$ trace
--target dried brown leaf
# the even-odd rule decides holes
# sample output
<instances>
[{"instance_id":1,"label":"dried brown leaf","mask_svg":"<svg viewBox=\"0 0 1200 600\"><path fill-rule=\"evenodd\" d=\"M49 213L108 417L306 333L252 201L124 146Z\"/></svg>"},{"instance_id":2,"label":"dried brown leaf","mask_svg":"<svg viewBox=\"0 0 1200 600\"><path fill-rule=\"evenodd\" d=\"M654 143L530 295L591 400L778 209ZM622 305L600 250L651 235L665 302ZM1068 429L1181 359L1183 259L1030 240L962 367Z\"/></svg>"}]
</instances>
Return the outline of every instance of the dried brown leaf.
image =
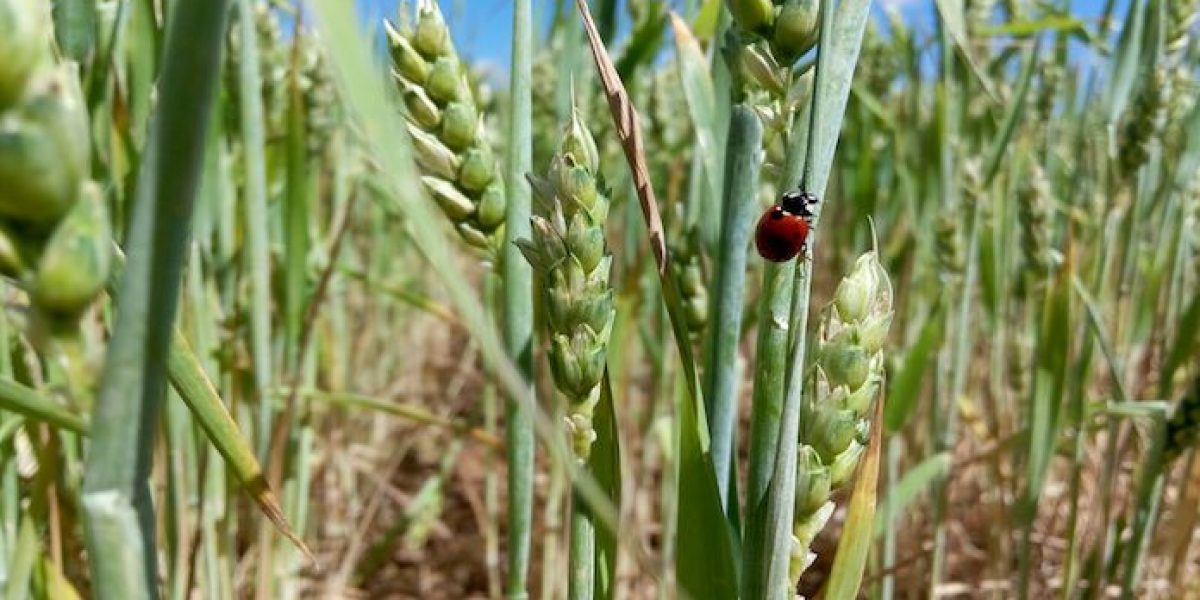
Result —
<instances>
[{"instance_id":1,"label":"dried brown leaf","mask_svg":"<svg viewBox=\"0 0 1200 600\"><path fill-rule=\"evenodd\" d=\"M597 30L585 0L576 0L576 4L583 20L589 43L622 146L633 175L634 184L649 231L651 247L660 277L667 273L667 255L664 230L647 168L640 126L636 110L611 60Z\"/></svg>"}]
</instances>

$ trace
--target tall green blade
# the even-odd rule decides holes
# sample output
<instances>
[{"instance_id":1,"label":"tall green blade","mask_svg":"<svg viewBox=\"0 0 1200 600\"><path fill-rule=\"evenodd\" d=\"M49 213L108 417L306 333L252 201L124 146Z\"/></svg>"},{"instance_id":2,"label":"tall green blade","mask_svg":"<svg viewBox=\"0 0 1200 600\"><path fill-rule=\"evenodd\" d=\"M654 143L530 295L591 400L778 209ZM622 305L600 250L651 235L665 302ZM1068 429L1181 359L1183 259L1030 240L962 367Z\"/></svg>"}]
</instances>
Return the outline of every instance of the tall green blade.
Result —
<instances>
[{"instance_id":1,"label":"tall green blade","mask_svg":"<svg viewBox=\"0 0 1200 600\"><path fill-rule=\"evenodd\" d=\"M721 187L719 135L716 129L718 122L716 115L716 97L713 82L708 70L709 61L684 21L672 12L671 18L676 46L677 66L689 114L694 127L698 144L695 150L699 155L703 165L704 179L702 183L714 195ZM692 186L699 186L701 182L692 181Z\"/></svg>"},{"instance_id":2,"label":"tall green blade","mask_svg":"<svg viewBox=\"0 0 1200 600\"><path fill-rule=\"evenodd\" d=\"M762 124L751 107L739 103L733 110L727 138L723 206L716 276L713 287L712 316L705 369L703 395L705 399L711 445L710 450L722 504L727 514L738 513L736 496L732 492L736 482L734 456L738 398L738 351L741 331L749 244L759 206L757 202L762 139Z\"/></svg>"},{"instance_id":3,"label":"tall green blade","mask_svg":"<svg viewBox=\"0 0 1200 600\"><path fill-rule=\"evenodd\" d=\"M54 19L57 39L66 56L77 62L83 63L89 58L95 45L96 27L96 8L94 0L60 0L54 3Z\"/></svg>"},{"instance_id":4,"label":"tall green blade","mask_svg":"<svg viewBox=\"0 0 1200 600\"><path fill-rule=\"evenodd\" d=\"M95 593L103 598L156 598L158 594L157 554L155 550L154 516L149 486L153 442L167 383L167 360L195 194L203 160L205 138L218 75L227 5L224 0L181 4L173 10L164 55L160 91L139 179L126 246L129 259L121 283L121 299L93 419L93 438L87 459L82 500L87 546Z\"/></svg>"},{"instance_id":5,"label":"tall green blade","mask_svg":"<svg viewBox=\"0 0 1200 600\"><path fill-rule=\"evenodd\" d=\"M683 397L679 412L680 444L678 461L680 470L678 518L679 522L676 561L677 578L680 589L691 598L710 598L716 600L734 599L738 597L738 576L736 570L733 531L724 513L710 455L707 451L707 428L704 422L702 404L689 397Z\"/></svg>"}]
</instances>

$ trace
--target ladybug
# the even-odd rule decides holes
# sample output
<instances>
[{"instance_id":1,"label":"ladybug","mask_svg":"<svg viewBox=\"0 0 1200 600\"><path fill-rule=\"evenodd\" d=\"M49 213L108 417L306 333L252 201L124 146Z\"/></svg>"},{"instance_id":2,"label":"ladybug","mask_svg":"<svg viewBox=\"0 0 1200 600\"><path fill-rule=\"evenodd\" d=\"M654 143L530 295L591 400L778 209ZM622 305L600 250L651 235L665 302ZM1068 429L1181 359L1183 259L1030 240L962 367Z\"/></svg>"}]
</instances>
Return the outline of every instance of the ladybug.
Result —
<instances>
[{"instance_id":1,"label":"ladybug","mask_svg":"<svg viewBox=\"0 0 1200 600\"><path fill-rule=\"evenodd\" d=\"M779 202L768 209L760 219L757 226L755 239L758 252L764 259L776 262L785 262L805 251L808 234L812 226L813 214L809 208L819 201L816 195L803 191L789 191L782 196Z\"/></svg>"}]
</instances>

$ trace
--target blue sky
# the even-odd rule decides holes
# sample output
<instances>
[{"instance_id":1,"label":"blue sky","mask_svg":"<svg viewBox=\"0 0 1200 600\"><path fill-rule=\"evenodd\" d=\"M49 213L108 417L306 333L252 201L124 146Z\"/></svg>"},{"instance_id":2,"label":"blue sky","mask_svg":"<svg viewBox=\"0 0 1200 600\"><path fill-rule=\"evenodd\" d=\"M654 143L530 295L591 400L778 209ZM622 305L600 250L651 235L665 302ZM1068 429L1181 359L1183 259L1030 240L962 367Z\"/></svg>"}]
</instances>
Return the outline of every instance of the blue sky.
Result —
<instances>
[{"instance_id":1,"label":"blue sky","mask_svg":"<svg viewBox=\"0 0 1200 600\"><path fill-rule=\"evenodd\" d=\"M510 61L510 36L512 20L512 0L438 0L447 19L460 53L475 62L477 66L503 73ZM884 7L894 7L915 27L928 29L934 14L934 0L875 0L875 12L880 16ZM356 0L361 14L366 20L396 15L398 0ZM1102 9L1105 0L1070 0L1073 13L1085 19L1094 19ZM553 0L533 0L536 20L543 23L547 22L553 9ZM1130 0L1117 0L1114 15L1119 20ZM673 4L683 5L682 0L672 0Z\"/></svg>"},{"instance_id":2,"label":"blue sky","mask_svg":"<svg viewBox=\"0 0 1200 600\"><path fill-rule=\"evenodd\" d=\"M493 67L507 69L511 54L512 0L438 0L455 40L457 48L461 54L477 63L482 62ZM398 0L356 0L362 16L368 19L383 17L393 17L397 12ZM534 0L535 10L546 12L542 5L550 5L543 0Z\"/></svg>"}]
</instances>

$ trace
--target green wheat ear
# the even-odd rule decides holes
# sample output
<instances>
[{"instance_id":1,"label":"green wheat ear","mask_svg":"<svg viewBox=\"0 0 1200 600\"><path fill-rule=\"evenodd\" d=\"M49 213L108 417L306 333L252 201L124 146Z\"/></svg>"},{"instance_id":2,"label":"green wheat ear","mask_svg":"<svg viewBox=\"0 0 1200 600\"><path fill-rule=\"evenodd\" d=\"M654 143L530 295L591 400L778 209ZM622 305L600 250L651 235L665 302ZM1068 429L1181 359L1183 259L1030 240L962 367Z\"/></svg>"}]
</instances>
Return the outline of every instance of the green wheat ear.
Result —
<instances>
[{"instance_id":1,"label":"green wheat ear","mask_svg":"<svg viewBox=\"0 0 1200 600\"><path fill-rule=\"evenodd\" d=\"M334 134L342 124L343 116L333 74L328 63L328 58L321 47L320 42L312 32L301 32L300 42L302 54L299 70L299 82L306 119L306 146L310 156L332 160L325 154L334 147L330 142Z\"/></svg>"},{"instance_id":2,"label":"green wheat ear","mask_svg":"<svg viewBox=\"0 0 1200 600\"><path fill-rule=\"evenodd\" d=\"M1122 131L1122 136L1118 159L1121 172L1127 177L1131 177L1149 158L1153 146L1160 140L1166 120L1169 96L1168 83L1168 74L1164 65L1156 65L1146 76L1141 87L1134 99L1134 104Z\"/></svg>"},{"instance_id":3,"label":"green wheat ear","mask_svg":"<svg viewBox=\"0 0 1200 600\"><path fill-rule=\"evenodd\" d=\"M20 0L0 0L0 55L5 57L0 69L0 271L28 294L29 309L23 331L41 358L61 367L71 401L87 405L94 381L79 333L80 320L106 285L111 269L112 235L108 204L100 188L89 180L92 160L87 104L80 87L78 66L74 62L54 60L49 51L51 17L48 5Z\"/></svg>"},{"instance_id":4,"label":"green wheat ear","mask_svg":"<svg viewBox=\"0 0 1200 600\"><path fill-rule=\"evenodd\" d=\"M893 293L889 277L873 251L860 255L851 271L838 285L834 303L823 313L816 357L814 401L806 408L800 433L797 465L793 548L790 576L795 583L816 557L809 547L816 535L823 529L834 509L830 494L848 482L865 450L869 434L869 415L883 377L884 363L883 347L893 316Z\"/></svg>"},{"instance_id":5,"label":"green wheat ear","mask_svg":"<svg viewBox=\"0 0 1200 600\"><path fill-rule=\"evenodd\" d=\"M78 66L69 62L55 64L49 60L50 13L44 6L16 0L0 3L0 53L7 57L0 69L0 238L0 270L17 281L28 292L39 326L47 325L53 334L71 330L105 285L110 269L112 235L106 202L99 188L88 180L91 163L87 106L79 85Z\"/></svg>"},{"instance_id":6,"label":"green wheat ear","mask_svg":"<svg viewBox=\"0 0 1200 600\"><path fill-rule=\"evenodd\" d=\"M504 184L484 133L482 119L466 73L450 38L450 34L436 2L421 2L414 27L400 28L385 22L395 80L404 102L406 123L412 139L424 186L467 244L483 252L494 260L500 253L506 204Z\"/></svg>"},{"instance_id":7,"label":"green wheat ear","mask_svg":"<svg viewBox=\"0 0 1200 600\"><path fill-rule=\"evenodd\" d=\"M813 88L813 69L798 71L796 67L800 59L815 48L819 38L821 18L820 0L726 0L735 21L726 33L721 50L733 76L733 100L752 109L763 125L762 145L766 153L766 167L771 174L780 169L785 160L795 114L808 102ZM767 196L774 197L776 192L772 190Z\"/></svg>"},{"instance_id":8,"label":"green wheat ear","mask_svg":"<svg viewBox=\"0 0 1200 600\"><path fill-rule=\"evenodd\" d=\"M684 314L688 331L694 342L699 342L705 329L709 322L709 303L708 284L709 278L705 268L702 242L698 228L692 226L681 236L681 240L671 245L672 260L670 266L679 286L684 308Z\"/></svg>"},{"instance_id":9,"label":"green wheat ear","mask_svg":"<svg viewBox=\"0 0 1200 600\"><path fill-rule=\"evenodd\" d=\"M1026 277L1038 280L1044 278L1049 266L1050 240L1050 208L1053 204L1053 192L1042 165L1035 163L1030 166L1031 172L1019 189L1017 196L1017 214L1020 227L1020 246L1026 267Z\"/></svg>"},{"instance_id":10,"label":"green wheat ear","mask_svg":"<svg viewBox=\"0 0 1200 600\"><path fill-rule=\"evenodd\" d=\"M610 200L597 181L598 155L594 139L576 111L572 118L544 177L530 177L536 203L536 214L532 218L532 239L517 240L518 246L541 280L550 339L549 362L556 387L569 401L567 424L576 457L585 463L596 435L592 422L594 409L599 399L607 347L614 319L613 292L610 283L611 260L604 235Z\"/></svg>"},{"instance_id":11,"label":"green wheat ear","mask_svg":"<svg viewBox=\"0 0 1200 600\"><path fill-rule=\"evenodd\" d=\"M24 92L26 83L48 52L45 42L48 38L50 27L49 10L47 4L34 0L15 0L11 2L0 2L0 55L5 59L0 64L0 109L4 109L16 102Z\"/></svg>"}]
</instances>

